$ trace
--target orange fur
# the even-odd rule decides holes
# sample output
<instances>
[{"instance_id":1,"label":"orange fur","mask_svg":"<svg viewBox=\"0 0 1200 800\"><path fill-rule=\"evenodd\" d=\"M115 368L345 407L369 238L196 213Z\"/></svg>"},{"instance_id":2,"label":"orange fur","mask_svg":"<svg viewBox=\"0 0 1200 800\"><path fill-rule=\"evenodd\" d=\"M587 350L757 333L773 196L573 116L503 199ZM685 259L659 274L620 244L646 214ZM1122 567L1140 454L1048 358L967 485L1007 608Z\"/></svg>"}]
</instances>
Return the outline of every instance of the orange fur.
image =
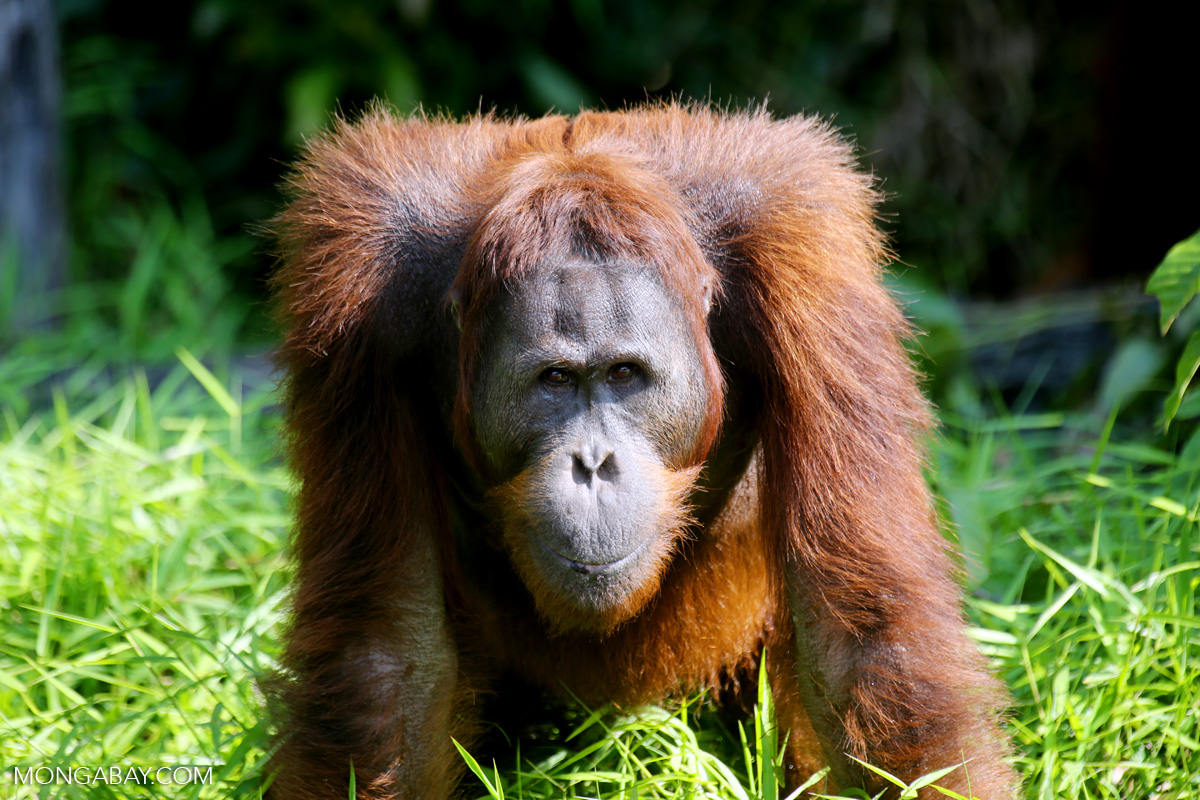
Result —
<instances>
[{"instance_id":1,"label":"orange fur","mask_svg":"<svg viewBox=\"0 0 1200 800\"><path fill-rule=\"evenodd\" d=\"M451 793L462 768L448 738L469 742L480 721L476 699L501 671L515 671L551 692L570 691L592 702L641 703L692 689L738 691L747 684L763 646L770 647L780 721L790 726L792 782L828 761L837 786L871 781L845 753L909 779L967 758L969 764L940 783L986 800L1014 800L1019 787L997 719L1006 699L966 635L953 566L931 510L919 443L931 420L902 344L908 325L879 281L886 250L873 218L878 197L871 178L855 169L850 147L826 125L811 118L772 119L764 110L729 114L701 106L652 105L627 111L533 120L394 118L379 111L314 141L292 177L293 201L277 221L283 263L273 282L286 334L279 361L286 372L288 444L300 487L295 535L296 591L274 702L284 722L272 796L291 799L344 797L352 760L361 798L441 798ZM710 390L707 423L685 464L667 464L661 527L671 532L658 575L608 621L584 621L478 584L452 531L490 523L482 509L493 507L516 530L527 491L518 480L495 490L477 451L470 420L482 317L499 293L566 247L600 260L616 256L655 266L670 293L683 300ZM499 542L523 574L521 544ZM459 303L460 335L447 299ZM706 471L686 499L699 466Z\"/></svg>"}]
</instances>

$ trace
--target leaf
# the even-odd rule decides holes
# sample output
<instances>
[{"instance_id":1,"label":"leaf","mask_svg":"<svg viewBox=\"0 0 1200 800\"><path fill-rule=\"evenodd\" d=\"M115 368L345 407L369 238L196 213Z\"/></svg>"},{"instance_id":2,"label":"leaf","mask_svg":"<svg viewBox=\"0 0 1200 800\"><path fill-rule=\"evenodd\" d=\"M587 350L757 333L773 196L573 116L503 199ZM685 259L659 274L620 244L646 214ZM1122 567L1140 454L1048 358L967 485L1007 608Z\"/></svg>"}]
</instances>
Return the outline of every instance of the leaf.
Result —
<instances>
[{"instance_id":1,"label":"leaf","mask_svg":"<svg viewBox=\"0 0 1200 800\"><path fill-rule=\"evenodd\" d=\"M949 766L927 774L919 778L908 786L911 789L919 789L931 784L951 773L962 768L966 765L966 760L962 761L964 762L953 764Z\"/></svg>"},{"instance_id":2,"label":"leaf","mask_svg":"<svg viewBox=\"0 0 1200 800\"><path fill-rule=\"evenodd\" d=\"M1200 416L1200 392L1193 392L1184 396L1183 400L1175 416L1178 419L1192 419Z\"/></svg>"},{"instance_id":3,"label":"leaf","mask_svg":"<svg viewBox=\"0 0 1200 800\"><path fill-rule=\"evenodd\" d=\"M1128 397L1144 389L1155 377L1164 360L1163 343L1136 336L1124 342L1106 364L1096 406L1104 413L1125 402Z\"/></svg>"},{"instance_id":4,"label":"leaf","mask_svg":"<svg viewBox=\"0 0 1200 800\"><path fill-rule=\"evenodd\" d=\"M1164 335L1180 312L1200 289L1200 230L1190 237L1176 244L1156 268L1147 283L1146 292L1159 298L1161 310L1161 328Z\"/></svg>"},{"instance_id":5,"label":"leaf","mask_svg":"<svg viewBox=\"0 0 1200 800\"><path fill-rule=\"evenodd\" d=\"M1164 429L1178 412L1185 392L1200 366L1200 331L1196 331L1191 336L1177 365L1175 387L1164 403Z\"/></svg>"},{"instance_id":6,"label":"leaf","mask_svg":"<svg viewBox=\"0 0 1200 800\"><path fill-rule=\"evenodd\" d=\"M477 761L457 740L452 738L452 743L466 763L471 772L479 778L487 790L490 797L496 800L503 800L503 787L500 782L495 763L493 763L495 780L490 780L488 775Z\"/></svg>"},{"instance_id":7,"label":"leaf","mask_svg":"<svg viewBox=\"0 0 1200 800\"><path fill-rule=\"evenodd\" d=\"M878 775L903 790L908 788L904 781L888 772L867 762L848 754L848 757L866 769Z\"/></svg>"},{"instance_id":8,"label":"leaf","mask_svg":"<svg viewBox=\"0 0 1200 800\"><path fill-rule=\"evenodd\" d=\"M212 397L230 417L236 417L241 415L241 410L239 405L216 377L197 359L183 347L177 347L175 352L177 357Z\"/></svg>"}]
</instances>

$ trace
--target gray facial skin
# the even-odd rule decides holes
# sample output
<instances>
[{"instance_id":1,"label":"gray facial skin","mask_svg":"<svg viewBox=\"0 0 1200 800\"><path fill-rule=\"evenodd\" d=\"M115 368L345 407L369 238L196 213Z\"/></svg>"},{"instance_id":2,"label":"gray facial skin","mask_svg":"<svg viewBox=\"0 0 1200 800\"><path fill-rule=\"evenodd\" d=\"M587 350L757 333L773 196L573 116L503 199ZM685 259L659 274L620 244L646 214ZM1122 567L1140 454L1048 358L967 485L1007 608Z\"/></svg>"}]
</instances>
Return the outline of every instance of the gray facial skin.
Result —
<instances>
[{"instance_id":1,"label":"gray facial skin","mask_svg":"<svg viewBox=\"0 0 1200 800\"><path fill-rule=\"evenodd\" d=\"M667 558L678 521L679 493L669 488L669 476L688 456L705 423L708 393L690 326L677 301L668 294L655 267L576 262L539 268L510 290L491 309L484 328L481 372L475 383L473 416L477 441L498 482L518 484L519 512L507 521L506 540L526 554L522 577L540 582L581 612L622 603Z\"/></svg>"}]
</instances>

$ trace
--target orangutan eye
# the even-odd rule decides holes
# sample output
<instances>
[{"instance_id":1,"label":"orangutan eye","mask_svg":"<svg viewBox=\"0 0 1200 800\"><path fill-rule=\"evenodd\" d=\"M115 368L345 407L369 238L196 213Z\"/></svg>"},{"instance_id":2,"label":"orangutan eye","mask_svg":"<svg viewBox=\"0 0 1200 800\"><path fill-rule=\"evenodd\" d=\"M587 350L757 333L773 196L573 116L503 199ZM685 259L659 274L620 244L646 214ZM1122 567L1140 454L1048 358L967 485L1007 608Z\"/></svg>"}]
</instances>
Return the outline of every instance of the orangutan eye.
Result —
<instances>
[{"instance_id":1,"label":"orangutan eye","mask_svg":"<svg viewBox=\"0 0 1200 800\"><path fill-rule=\"evenodd\" d=\"M608 379L613 382L622 383L630 381L637 375L639 370L636 364L629 363L620 363L611 368L608 375Z\"/></svg>"},{"instance_id":2,"label":"orangutan eye","mask_svg":"<svg viewBox=\"0 0 1200 800\"><path fill-rule=\"evenodd\" d=\"M570 371L562 368L552 367L542 372L540 376L540 380L547 385L554 388L564 388L570 386L574 381L574 377Z\"/></svg>"}]
</instances>

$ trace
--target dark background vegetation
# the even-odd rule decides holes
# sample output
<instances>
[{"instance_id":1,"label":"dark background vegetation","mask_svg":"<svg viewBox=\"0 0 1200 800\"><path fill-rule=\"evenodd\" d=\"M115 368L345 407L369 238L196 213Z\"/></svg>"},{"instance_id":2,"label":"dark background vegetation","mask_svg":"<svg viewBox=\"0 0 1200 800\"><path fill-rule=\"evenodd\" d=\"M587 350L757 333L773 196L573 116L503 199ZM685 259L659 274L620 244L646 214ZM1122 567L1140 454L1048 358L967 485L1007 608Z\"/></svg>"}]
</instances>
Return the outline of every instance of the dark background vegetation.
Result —
<instances>
[{"instance_id":1,"label":"dark background vegetation","mask_svg":"<svg viewBox=\"0 0 1200 800\"><path fill-rule=\"evenodd\" d=\"M1012 396L1033 380L1076 405L1096 392L1105 361L1120 342L1157 340L1151 311L1137 290L1168 248L1200 225L1200 196L1185 185L1186 143L1173 144L1155 121L1179 105L1192 64L1193 27L1184 20L1147 15L1132 1L1043 3L997 0L836 3L631 0L448 0L184 0L150 6L116 0L59 0L65 174L70 234L68 311L94 311L117 322L116 348L155 358L167 347L162 330L190 330L223 346L272 336L264 311L270 245L253 231L283 204L280 184L303 139L326 126L335 112L353 117L379 97L406 114L418 108L458 115L484 110L527 115L624 106L651 98L699 99L740 108L766 100L776 114L819 113L844 128L890 196L883 217L899 258L898 285L923 329L935 396L948 394L947 375L963 372ZM1071 301L1045 293L1082 289Z\"/></svg>"}]
</instances>

